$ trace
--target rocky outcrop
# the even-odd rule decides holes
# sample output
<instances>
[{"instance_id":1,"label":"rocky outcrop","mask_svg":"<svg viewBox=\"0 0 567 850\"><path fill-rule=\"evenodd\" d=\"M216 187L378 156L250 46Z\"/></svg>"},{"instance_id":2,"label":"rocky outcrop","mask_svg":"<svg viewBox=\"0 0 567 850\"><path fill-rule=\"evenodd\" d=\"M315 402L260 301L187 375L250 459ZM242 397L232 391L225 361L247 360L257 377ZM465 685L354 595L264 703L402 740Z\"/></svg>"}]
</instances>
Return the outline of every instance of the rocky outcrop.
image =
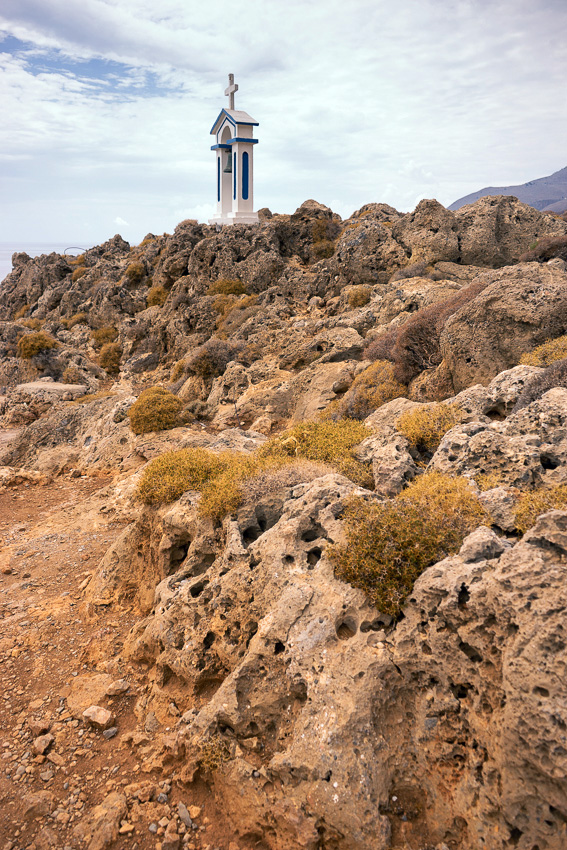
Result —
<instances>
[{"instance_id":1,"label":"rocky outcrop","mask_svg":"<svg viewBox=\"0 0 567 850\"><path fill-rule=\"evenodd\" d=\"M490 281L488 287L448 319L441 336L441 351L457 392L475 383L486 383L500 372L517 364L522 354L549 339L560 336L567 331L567 273L552 266L529 263L487 273L482 279Z\"/></svg>"}]
</instances>

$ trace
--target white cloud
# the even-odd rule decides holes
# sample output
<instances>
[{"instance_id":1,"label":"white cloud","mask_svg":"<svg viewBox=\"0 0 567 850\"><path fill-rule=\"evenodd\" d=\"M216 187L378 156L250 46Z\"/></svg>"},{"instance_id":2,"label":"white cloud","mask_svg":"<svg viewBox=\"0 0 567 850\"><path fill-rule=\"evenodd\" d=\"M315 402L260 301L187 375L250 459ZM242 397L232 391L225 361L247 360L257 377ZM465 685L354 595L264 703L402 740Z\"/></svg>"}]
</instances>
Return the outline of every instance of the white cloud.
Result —
<instances>
[{"instance_id":1,"label":"white cloud","mask_svg":"<svg viewBox=\"0 0 567 850\"><path fill-rule=\"evenodd\" d=\"M130 227L129 223L119 216L117 216L113 221L114 223L119 225L120 226L125 226Z\"/></svg>"},{"instance_id":2,"label":"white cloud","mask_svg":"<svg viewBox=\"0 0 567 850\"><path fill-rule=\"evenodd\" d=\"M172 0L3 0L0 31L26 43L0 42L0 82L4 115L0 128L0 169L6 188L2 201L8 226L6 239L77 236L94 241L108 238L107 225L119 207L135 239L150 231L171 230L182 217L208 219L213 205L213 162L208 131L222 103L226 74L233 71L240 86L236 103L260 121L255 159L256 206L289 212L310 196L328 204L344 216L368 201L385 201L401 209L413 208L417 197L436 197L445 204L481 186L523 182L563 167L567 117L563 106L567 59L563 46L567 32L567 6L558 0L398 0L324 0L249 0L236 16L227 0L208 5Z\"/></svg>"}]
</instances>

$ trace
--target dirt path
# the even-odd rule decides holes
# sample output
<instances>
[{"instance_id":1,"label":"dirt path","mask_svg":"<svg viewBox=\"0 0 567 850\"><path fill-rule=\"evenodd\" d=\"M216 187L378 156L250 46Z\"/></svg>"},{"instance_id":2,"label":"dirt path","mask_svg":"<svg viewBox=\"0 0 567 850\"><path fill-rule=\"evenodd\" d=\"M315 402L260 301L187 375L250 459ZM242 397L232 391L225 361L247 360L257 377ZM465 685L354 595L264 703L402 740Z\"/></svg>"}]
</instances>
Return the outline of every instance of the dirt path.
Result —
<instances>
[{"instance_id":1,"label":"dirt path","mask_svg":"<svg viewBox=\"0 0 567 850\"><path fill-rule=\"evenodd\" d=\"M125 525L99 511L105 502L101 490L108 482L102 478L58 479L46 486L26 483L0 491L0 850L74 850L98 839L95 847L132 848L173 848L234 850L239 846L225 840L206 814L213 816L212 801L189 799L172 787L173 777L141 775L137 754L128 743L128 734L140 727L135 703L148 687L144 671L116 667L123 639L137 618L135 610L103 611L87 618L82 592L98 562ZM126 691L104 699L115 718L110 733L86 724L72 699L80 682L97 683L101 678L128 683ZM112 797L119 809L109 811L95 808ZM178 806L188 804L193 819L184 813ZM103 673L105 657L112 675Z\"/></svg>"}]
</instances>

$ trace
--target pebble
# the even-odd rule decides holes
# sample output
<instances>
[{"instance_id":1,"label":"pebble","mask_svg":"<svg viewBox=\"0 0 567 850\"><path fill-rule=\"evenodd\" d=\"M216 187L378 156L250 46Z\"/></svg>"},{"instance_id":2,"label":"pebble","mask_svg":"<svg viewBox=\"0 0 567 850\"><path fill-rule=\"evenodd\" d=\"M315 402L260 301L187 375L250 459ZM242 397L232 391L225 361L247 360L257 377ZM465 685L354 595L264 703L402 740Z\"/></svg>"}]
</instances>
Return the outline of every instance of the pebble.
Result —
<instances>
[{"instance_id":1,"label":"pebble","mask_svg":"<svg viewBox=\"0 0 567 850\"><path fill-rule=\"evenodd\" d=\"M108 740L116 736L118 729L115 725L103 731L103 737Z\"/></svg>"}]
</instances>

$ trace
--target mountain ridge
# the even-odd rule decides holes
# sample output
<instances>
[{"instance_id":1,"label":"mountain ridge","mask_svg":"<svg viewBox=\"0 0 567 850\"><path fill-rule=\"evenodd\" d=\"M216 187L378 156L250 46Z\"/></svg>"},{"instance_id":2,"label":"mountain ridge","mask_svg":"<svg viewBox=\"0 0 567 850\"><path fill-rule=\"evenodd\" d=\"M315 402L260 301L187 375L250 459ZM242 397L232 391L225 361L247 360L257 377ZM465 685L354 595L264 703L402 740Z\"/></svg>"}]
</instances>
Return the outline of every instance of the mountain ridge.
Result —
<instances>
[{"instance_id":1,"label":"mountain ridge","mask_svg":"<svg viewBox=\"0 0 567 850\"><path fill-rule=\"evenodd\" d=\"M552 174L522 184L499 187L489 186L462 197L448 206L449 210L455 211L467 204L473 203L481 198L486 196L511 195L541 211L560 212L567 210L567 166Z\"/></svg>"}]
</instances>

